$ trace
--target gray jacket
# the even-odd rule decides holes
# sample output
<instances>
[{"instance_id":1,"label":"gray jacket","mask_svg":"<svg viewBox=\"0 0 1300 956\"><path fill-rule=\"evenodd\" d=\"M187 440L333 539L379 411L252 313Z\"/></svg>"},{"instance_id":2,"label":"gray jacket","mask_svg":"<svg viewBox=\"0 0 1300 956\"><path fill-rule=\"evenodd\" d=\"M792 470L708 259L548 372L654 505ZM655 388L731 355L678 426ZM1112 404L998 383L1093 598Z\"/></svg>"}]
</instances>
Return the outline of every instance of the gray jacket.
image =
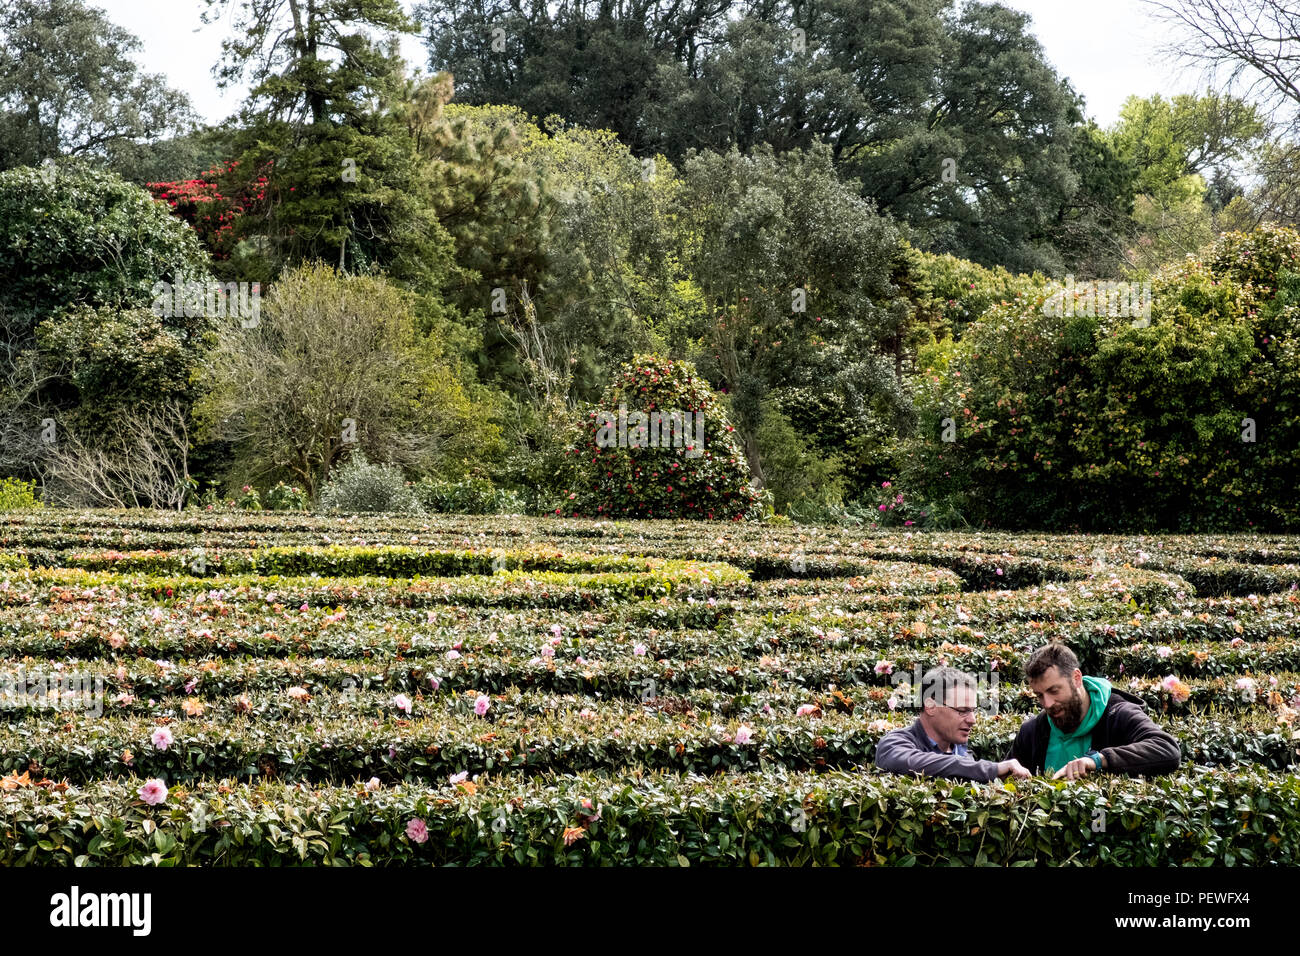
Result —
<instances>
[{"instance_id":1,"label":"gray jacket","mask_svg":"<svg viewBox=\"0 0 1300 956\"><path fill-rule=\"evenodd\" d=\"M895 729L884 735L877 745L875 753L875 764L883 770L894 773L908 773L985 782L997 779L998 762L943 752L931 742L918 718L910 727Z\"/></svg>"}]
</instances>

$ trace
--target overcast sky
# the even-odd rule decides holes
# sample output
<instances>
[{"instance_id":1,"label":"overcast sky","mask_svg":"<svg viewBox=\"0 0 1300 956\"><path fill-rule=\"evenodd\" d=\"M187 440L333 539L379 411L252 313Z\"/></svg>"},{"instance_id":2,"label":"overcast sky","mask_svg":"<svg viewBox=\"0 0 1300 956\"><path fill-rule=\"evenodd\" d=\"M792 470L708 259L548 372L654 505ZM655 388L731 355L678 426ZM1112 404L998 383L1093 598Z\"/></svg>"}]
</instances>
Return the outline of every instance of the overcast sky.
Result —
<instances>
[{"instance_id":1,"label":"overcast sky","mask_svg":"<svg viewBox=\"0 0 1300 956\"><path fill-rule=\"evenodd\" d=\"M1142 0L1001 0L1006 5L1033 15L1032 31L1040 41L1052 66L1086 97L1088 114L1106 127L1115 121L1126 96L1194 92L1201 86L1197 75L1161 58L1160 48L1168 39L1166 30L1150 17ZM140 58L147 71L165 73L172 85L187 92L199 113L209 122L217 122L234 112L245 91L218 92L211 71L220 56L221 39L230 32L228 19L204 27L200 20L203 0L89 0L107 11L111 19L141 38L145 49ZM421 39L414 35L403 38L403 51L412 66L424 67L427 61ZM414 4L406 0L408 12Z\"/></svg>"}]
</instances>

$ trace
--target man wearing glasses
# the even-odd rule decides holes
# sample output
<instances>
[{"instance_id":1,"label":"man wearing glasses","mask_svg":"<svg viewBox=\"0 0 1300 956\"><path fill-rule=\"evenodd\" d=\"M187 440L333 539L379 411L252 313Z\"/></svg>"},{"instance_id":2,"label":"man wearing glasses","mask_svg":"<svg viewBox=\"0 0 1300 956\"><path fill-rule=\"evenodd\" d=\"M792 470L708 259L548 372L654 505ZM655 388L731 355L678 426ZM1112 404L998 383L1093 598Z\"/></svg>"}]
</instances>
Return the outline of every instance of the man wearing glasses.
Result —
<instances>
[{"instance_id":1,"label":"man wearing glasses","mask_svg":"<svg viewBox=\"0 0 1300 956\"><path fill-rule=\"evenodd\" d=\"M976 722L977 684L973 676L949 667L936 667L922 677L922 713L910 727L891 731L882 738L876 747L875 764L883 770L895 773L907 773L986 782L1011 775L1022 779L1032 775L1014 756L1000 762L976 759L968 751L969 732Z\"/></svg>"}]
</instances>

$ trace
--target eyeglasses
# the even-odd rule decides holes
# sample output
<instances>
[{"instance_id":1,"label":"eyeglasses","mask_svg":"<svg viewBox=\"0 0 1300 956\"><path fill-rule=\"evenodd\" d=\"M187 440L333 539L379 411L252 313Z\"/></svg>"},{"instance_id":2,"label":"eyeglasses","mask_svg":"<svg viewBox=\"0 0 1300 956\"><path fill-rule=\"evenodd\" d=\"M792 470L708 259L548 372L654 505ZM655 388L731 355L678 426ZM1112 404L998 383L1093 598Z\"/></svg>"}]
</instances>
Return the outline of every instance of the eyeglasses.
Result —
<instances>
[{"instance_id":1,"label":"eyeglasses","mask_svg":"<svg viewBox=\"0 0 1300 956\"><path fill-rule=\"evenodd\" d=\"M971 707L965 707L961 708L951 707L944 705L948 709L953 711L960 717L965 717L973 714L977 712L979 708Z\"/></svg>"}]
</instances>

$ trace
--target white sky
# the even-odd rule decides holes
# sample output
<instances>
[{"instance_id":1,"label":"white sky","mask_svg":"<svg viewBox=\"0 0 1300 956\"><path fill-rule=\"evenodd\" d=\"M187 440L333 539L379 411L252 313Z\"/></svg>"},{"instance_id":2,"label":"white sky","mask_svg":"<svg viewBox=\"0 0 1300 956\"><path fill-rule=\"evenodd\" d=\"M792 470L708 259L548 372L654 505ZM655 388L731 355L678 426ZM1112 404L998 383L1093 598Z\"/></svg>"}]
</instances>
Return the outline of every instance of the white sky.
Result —
<instances>
[{"instance_id":1,"label":"white sky","mask_svg":"<svg viewBox=\"0 0 1300 956\"><path fill-rule=\"evenodd\" d=\"M1139 0L1001 0L1005 5L1033 15L1032 28L1053 67L1086 97L1088 114L1105 127L1116 121L1122 101L1130 94L1144 96L1197 91L1199 75L1161 58L1160 49L1168 39L1167 31L1147 14L1147 5ZM149 72L165 73L172 85L189 93L197 111L209 122L217 122L235 112L245 90L218 93L211 70L220 57L221 40L229 31L229 13L220 21L204 27L200 20L204 0L89 0L107 11L110 18L142 39L141 65ZM427 58L420 36L403 37L403 52L412 66L424 67ZM403 0L408 12L414 4Z\"/></svg>"}]
</instances>

